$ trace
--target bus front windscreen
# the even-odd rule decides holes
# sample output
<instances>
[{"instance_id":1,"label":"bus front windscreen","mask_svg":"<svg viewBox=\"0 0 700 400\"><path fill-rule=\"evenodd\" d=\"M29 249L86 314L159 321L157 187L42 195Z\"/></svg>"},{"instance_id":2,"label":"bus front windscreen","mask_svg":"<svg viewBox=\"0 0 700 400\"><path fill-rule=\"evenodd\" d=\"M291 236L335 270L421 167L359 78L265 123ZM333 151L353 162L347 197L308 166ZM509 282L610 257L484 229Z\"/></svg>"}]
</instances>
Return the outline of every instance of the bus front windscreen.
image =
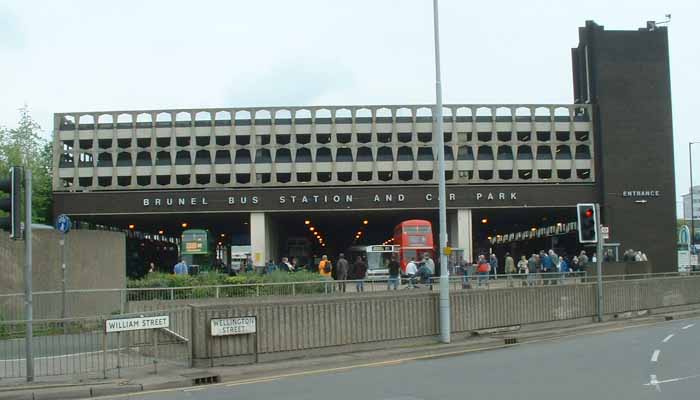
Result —
<instances>
[{"instance_id":1,"label":"bus front windscreen","mask_svg":"<svg viewBox=\"0 0 700 400\"><path fill-rule=\"evenodd\" d=\"M367 259L368 269L371 270L388 269L388 265L391 260L392 252L370 252L368 251L367 255Z\"/></svg>"}]
</instances>

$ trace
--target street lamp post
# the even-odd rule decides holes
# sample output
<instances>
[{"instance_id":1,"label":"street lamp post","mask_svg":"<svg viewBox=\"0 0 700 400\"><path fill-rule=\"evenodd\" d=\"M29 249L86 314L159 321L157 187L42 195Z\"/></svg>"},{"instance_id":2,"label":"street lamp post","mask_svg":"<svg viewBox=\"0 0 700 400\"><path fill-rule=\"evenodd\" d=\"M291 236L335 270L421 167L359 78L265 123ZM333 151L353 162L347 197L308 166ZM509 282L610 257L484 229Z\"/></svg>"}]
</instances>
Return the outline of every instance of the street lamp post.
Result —
<instances>
[{"instance_id":1,"label":"street lamp post","mask_svg":"<svg viewBox=\"0 0 700 400\"><path fill-rule=\"evenodd\" d=\"M440 329L440 338L443 343L450 343L450 310L448 260L445 251L447 244L446 211L445 155L443 126L441 76L440 67L439 34L438 0L433 0L434 22L434 42L436 85L436 104L434 113L435 119L435 129L437 137L437 143L439 186L438 191L439 213L439 229L440 291L439 295Z\"/></svg>"},{"instance_id":2,"label":"street lamp post","mask_svg":"<svg viewBox=\"0 0 700 400\"><path fill-rule=\"evenodd\" d=\"M692 154L692 145L700 143L700 142L694 142L690 141L689 144L689 164L690 172L689 170L690 176L690 202L691 230L690 240L691 250L691 254L693 254L695 250L694 243L695 232L694 227L694 198L693 177Z\"/></svg>"}]
</instances>

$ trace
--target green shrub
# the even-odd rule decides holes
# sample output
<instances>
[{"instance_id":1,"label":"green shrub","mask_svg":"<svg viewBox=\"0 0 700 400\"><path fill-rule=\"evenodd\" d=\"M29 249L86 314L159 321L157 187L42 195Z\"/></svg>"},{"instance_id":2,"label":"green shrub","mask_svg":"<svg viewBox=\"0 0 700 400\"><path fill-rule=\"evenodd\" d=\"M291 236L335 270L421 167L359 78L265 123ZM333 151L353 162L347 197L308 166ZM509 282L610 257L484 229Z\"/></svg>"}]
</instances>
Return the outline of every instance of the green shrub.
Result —
<instances>
[{"instance_id":1,"label":"green shrub","mask_svg":"<svg viewBox=\"0 0 700 400\"><path fill-rule=\"evenodd\" d=\"M270 274L261 275L254 272L242 273L236 276L230 276L216 272L204 272L194 276L163 273L149 273L141 279L129 279L126 287L138 289L143 288L156 289L160 288L164 290L132 291L129 295L129 300L160 300L196 298L208 298L217 296L215 288L206 288L202 286L230 285L234 287L219 288L219 297L237 297L283 295L290 295L294 292L300 294L321 293L325 292L325 283L308 283L295 285L294 289L284 283L305 282L317 282L321 280L321 276L317 273L302 271L294 273L289 273L282 271L276 271ZM178 290L169 290L173 288L182 288L184 287L195 287L191 291L186 289ZM281 285L257 285L255 284L278 283Z\"/></svg>"}]
</instances>

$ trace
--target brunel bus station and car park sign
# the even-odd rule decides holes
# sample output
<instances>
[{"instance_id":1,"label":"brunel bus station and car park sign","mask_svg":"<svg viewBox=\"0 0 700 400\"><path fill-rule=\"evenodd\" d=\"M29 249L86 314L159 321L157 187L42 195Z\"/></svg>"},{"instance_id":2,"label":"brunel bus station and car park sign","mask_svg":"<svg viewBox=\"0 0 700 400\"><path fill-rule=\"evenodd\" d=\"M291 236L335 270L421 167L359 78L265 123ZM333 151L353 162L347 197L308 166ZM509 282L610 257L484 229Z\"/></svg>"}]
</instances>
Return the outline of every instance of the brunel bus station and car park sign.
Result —
<instances>
[{"instance_id":1,"label":"brunel bus station and car park sign","mask_svg":"<svg viewBox=\"0 0 700 400\"><path fill-rule=\"evenodd\" d=\"M388 186L382 187L364 186L360 187L233 189L211 189L164 191L152 191L58 192L54 193L56 207L69 215L132 214L153 214L195 212L238 212L325 210L419 209L434 209L438 203L437 186ZM535 184L514 186L447 186L447 204L449 208L531 207L570 206L583 201L595 201L596 187L592 185Z\"/></svg>"}]
</instances>

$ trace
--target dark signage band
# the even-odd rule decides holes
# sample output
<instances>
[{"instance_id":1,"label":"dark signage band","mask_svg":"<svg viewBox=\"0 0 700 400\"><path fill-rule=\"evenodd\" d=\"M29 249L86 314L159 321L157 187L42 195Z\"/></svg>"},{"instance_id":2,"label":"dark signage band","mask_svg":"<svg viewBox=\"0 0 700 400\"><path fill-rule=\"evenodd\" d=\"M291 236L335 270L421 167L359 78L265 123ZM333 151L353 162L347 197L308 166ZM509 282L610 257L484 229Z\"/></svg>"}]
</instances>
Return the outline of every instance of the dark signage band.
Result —
<instances>
[{"instance_id":1,"label":"dark signage band","mask_svg":"<svg viewBox=\"0 0 700 400\"><path fill-rule=\"evenodd\" d=\"M236 212L269 211L399 209L432 209L438 206L437 186L420 186L301 188L237 189L218 190L214 189L171 191L142 191L54 193L55 211L71 215L148 214L195 212ZM531 185L511 186L496 185L492 186L448 186L447 191L447 208L535 207L573 206L577 203L595 201L596 189L594 185Z\"/></svg>"}]
</instances>

